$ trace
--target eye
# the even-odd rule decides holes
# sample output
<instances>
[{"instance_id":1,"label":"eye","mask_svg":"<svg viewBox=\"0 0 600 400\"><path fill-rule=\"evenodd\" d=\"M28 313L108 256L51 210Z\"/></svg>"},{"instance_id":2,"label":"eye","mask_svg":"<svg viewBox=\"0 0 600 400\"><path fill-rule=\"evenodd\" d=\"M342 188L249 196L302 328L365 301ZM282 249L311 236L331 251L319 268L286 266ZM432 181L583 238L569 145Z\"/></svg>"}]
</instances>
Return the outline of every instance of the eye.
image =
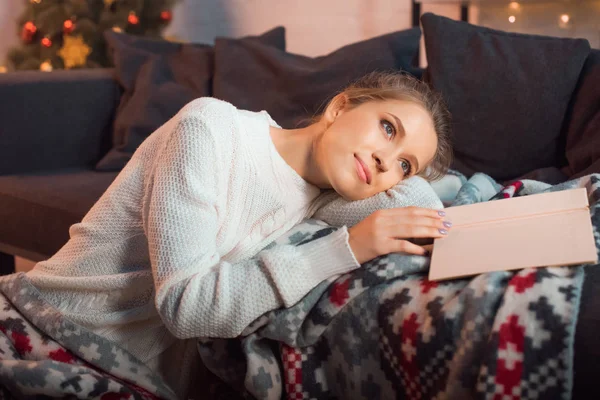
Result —
<instances>
[{"instance_id":1,"label":"eye","mask_svg":"<svg viewBox=\"0 0 600 400\"><path fill-rule=\"evenodd\" d=\"M395 133L395 129L393 125L387 120L382 118L381 123L384 128L386 134L390 139L394 137Z\"/></svg>"},{"instance_id":2,"label":"eye","mask_svg":"<svg viewBox=\"0 0 600 400\"><path fill-rule=\"evenodd\" d=\"M412 168L411 163L403 159L401 161L400 159L400 164L405 176L410 175L410 174L412 170Z\"/></svg>"}]
</instances>

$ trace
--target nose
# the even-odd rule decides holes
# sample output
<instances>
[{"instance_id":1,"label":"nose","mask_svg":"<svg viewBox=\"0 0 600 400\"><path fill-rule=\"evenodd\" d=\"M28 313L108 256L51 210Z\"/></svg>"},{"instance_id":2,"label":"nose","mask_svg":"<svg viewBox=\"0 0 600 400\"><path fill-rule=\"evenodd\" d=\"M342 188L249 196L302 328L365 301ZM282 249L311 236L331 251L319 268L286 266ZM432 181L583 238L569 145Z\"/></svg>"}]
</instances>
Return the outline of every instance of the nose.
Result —
<instances>
[{"instance_id":1,"label":"nose","mask_svg":"<svg viewBox=\"0 0 600 400\"><path fill-rule=\"evenodd\" d=\"M386 172L389 170L389 166L382 155L377 153L373 153L373 158L375 161L377 169L381 171L382 172Z\"/></svg>"}]
</instances>

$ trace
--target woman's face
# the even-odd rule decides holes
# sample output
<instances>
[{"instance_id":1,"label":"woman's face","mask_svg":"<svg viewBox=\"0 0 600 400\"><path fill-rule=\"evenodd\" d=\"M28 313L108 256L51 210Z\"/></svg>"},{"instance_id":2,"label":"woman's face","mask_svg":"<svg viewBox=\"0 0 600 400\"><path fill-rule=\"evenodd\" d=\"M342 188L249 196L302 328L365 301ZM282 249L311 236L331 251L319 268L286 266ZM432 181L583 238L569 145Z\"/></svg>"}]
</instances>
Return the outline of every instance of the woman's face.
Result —
<instances>
[{"instance_id":1,"label":"woman's face","mask_svg":"<svg viewBox=\"0 0 600 400\"><path fill-rule=\"evenodd\" d=\"M315 144L315 160L325 181L339 194L347 200L357 200L366 198L389 189L402 180L421 172L433 159L437 146L437 138L431 116L423 107L414 102L397 100L369 101L351 109L347 107L329 107L323 116L327 126Z\"/></svg>"}]
</instances>

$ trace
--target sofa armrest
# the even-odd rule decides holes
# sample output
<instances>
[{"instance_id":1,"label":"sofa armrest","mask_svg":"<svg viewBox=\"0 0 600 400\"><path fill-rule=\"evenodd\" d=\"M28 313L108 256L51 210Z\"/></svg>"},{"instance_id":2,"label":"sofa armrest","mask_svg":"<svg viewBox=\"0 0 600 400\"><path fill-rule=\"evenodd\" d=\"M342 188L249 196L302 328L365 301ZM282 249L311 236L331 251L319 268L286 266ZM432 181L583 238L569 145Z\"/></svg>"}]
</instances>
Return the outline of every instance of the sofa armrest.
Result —
<instances>
[{"instance_id":1,"label":"sofa armrest","mask_svg":"<svg viewBox=\"0 0 600 400\"><path fill-rule=\"evenodd\" d=\"M23 71L0 74L0 175L16 174L37 171L45 171L72 167L93 166L111 148L113 118L121 95L121 89L113 77L113 69L101 68L100 69L62 70L50 72L32 71Z\"/></svg>"}]
</instances>

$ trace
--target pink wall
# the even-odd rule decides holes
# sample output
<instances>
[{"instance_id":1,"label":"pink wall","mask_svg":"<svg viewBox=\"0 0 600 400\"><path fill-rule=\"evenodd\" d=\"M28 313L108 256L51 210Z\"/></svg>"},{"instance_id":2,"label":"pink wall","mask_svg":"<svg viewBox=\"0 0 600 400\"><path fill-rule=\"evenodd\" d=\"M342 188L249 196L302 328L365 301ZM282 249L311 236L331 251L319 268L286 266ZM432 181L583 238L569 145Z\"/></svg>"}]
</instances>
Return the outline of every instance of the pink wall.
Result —
<instances>
[{"instance_id":1,"label":"pink wall","mask_svg":"<svg viewBox=\"0 0 600 400\"><path fill-rule=\"evenodd\" d=\"M173 23L165 32L165 36L174 36L187 41L212 43L216 35L237 37L249 34L258 34L277 25L284 25L287 29L288 52L314 56L326 54L344 45L382 34L411 27L411 0L253 0L181 0L175 8Z\"/></svg>"},{"instance_id":2,"label":"pink wall","mask_svg":"<svg viewBox=\"0 0 600 400\"><path fill-rule=\"evenodd\" d=\"M379 35L412 27L412 9L410 0L179 0L174 9L172 23L164 32L164 36L192 42L213 43L216 36L225 36L236 37L253 34L259 34L278 25L284 25L286 29L288 51L299 54L314 56L326 54L342 46ZM0 30L4 33L0 40L0 65L4 65L6 53L10 47L18 44L19 40L15 27L16 21L24 6L24 2L19 0L0 0ZM437 4L423 4L421 9L458 19L460 13L459 2L448 4L446 0L434 0ZM423 55L421 62L424 66L426 61Z\"/></svg>"},{"instance_id":3,"label":"pink wall","mask_svg":"<svg viewBox=\"0 0 600 400\"><path fill-rule=\"evenodd\" d=\"M2 36L0 38L0 65L5 65L5 58L7 53L10 48L18 44L20 39L17 33L16 19L21 13L25 5L23 1L11 0L5 0L0 3L0 32L2 32Z\"/></svg>"}]
</instances>

